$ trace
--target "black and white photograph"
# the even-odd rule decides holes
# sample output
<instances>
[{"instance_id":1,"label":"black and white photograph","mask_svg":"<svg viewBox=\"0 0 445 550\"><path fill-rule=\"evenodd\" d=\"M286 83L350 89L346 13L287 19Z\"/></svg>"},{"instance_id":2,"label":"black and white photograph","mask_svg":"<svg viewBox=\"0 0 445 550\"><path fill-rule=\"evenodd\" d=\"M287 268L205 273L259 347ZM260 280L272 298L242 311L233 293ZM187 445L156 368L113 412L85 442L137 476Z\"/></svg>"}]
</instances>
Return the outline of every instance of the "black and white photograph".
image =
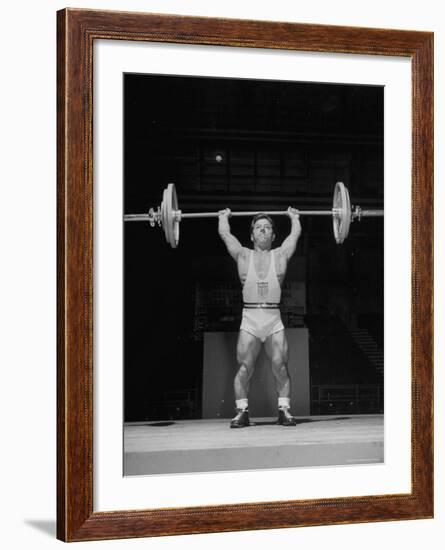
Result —
<instances>
[{"instance_id":1,"label":"black and white photograph","mask_svg":"<svg viewBox=\"0 0 445 550\"><path fill-rule=\"evenodd\" d=\"M367 464L384 462L384 86L353 84L129 73L123 75L124 119L123 151L124 313L123 325L124 433L124 476Z\"/></svg>"}]
</instances>

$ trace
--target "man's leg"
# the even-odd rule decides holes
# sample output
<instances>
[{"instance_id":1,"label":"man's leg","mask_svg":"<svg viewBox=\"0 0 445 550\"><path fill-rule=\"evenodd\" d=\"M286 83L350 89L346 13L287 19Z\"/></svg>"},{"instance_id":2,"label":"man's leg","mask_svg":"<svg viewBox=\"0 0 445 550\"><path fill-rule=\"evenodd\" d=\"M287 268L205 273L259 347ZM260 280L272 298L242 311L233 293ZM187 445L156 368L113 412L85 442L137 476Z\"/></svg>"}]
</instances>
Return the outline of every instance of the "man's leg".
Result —
<instances>
[{"instance_id":1,"label":"man's leg","mask_svg":"<svg viewBox=\"0 0 445 550\"><path fill-rule=\"evenodd\" d=\"M276 389L279 397L290 398L290 380L287 368L288 354L288 346L284 329L269 336L265 342L265 351L271 363L272 371L275 378Z\"/></svg>"},{"instance_id":2,"label":"man's leg","mask_svg":"<svg viewBox=\"0 0 445 550\"><path fill-rule=\"evenodd\" d=\"M259 339L244 330L240 330L237 345L237 356L238 370L234 380L234 389L236 404L237 414L231 423L231 428L249 426L248 409L248 397L250 386L250 381L255 368L255 363L261 348L261 343Z\"/></svg>"},{"instance_id":3,"label":"man's leg","mask_svg":"<svg viewBox=\"0 0 445 550\"><path fill-rule=\"evenodd\" d=\"M272 371L274 375L278 397L278 409L279 407L278 423L287 426L292 426L296 425L296 420L290 413L290 380L287 367L288 359L288 346L284 329L271 335L266 339L265 346L265 351L271 363Z\"/></svg>"}]
</instances>

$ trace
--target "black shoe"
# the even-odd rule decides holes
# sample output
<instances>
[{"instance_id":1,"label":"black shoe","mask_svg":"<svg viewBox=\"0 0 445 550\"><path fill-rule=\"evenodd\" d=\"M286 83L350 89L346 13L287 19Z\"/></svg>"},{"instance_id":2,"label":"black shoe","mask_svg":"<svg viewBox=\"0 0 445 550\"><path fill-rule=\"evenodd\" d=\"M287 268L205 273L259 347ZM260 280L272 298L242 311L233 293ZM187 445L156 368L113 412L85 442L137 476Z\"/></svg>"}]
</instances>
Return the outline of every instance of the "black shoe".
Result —
<instances>
[{"instance_id":1,"label":"black shoe","mask_svg":"<svg viewBox=\"0 0 445 550\"><path fill-rule=\"evenodd\" d=\"M236 409L237 414L236 415L232 420L230 424L230 428L241 428L250 426L249 419L249 414L248 409Z\"/></svg>"},{"instance_id":2,"label":"black shoe","mask_svg":"<svg viewBox=\"0 0 445 550\"><path fill-rule=\"evenodd\" d=\"M297 419L293 416L290 413L290 409L287 407L283 408L279 409L277 424L284 426L295 426L297 423Z\"/></svg>"}]
</instances>

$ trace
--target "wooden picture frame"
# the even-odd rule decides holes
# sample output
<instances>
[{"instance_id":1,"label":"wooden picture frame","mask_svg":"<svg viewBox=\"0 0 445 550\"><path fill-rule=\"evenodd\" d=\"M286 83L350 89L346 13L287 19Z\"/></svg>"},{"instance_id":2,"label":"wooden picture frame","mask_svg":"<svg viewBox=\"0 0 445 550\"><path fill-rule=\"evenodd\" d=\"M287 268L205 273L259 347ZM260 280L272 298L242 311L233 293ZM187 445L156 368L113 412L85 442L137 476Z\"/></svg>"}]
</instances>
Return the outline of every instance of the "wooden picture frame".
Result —
<instances>
[{"instance_id":1,"label":"wooden picture frame","mask_svg":"<svg viewBox=\"0 0 445 550\"><path fill-rule=\"evenodd\" d=\"M58 77L57 109L58 237L58 301L57 538L66 541L75 541L279 528L318 525L427 518L433 517L433 314L433 33L423 32L222 19L69 9L57 13L58 46L57 61ZM263 502L257 503L103 512L93 510L93 158L92 150L93 114L93 42L100 39L265 48L298 51L399 56L411 59L412 75L412 214L411 353L412 359L411 492L402 494L379 494L370 496Z\"/></svg>"}]
</instances>

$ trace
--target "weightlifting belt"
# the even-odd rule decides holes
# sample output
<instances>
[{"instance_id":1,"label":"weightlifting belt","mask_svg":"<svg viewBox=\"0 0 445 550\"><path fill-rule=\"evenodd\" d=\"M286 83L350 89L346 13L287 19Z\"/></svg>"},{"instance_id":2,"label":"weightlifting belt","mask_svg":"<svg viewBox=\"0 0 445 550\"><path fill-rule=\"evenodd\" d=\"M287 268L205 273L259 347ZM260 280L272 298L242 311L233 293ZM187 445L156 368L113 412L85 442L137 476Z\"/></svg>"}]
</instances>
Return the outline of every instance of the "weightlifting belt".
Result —
<instances>
[{"instance_id":1,"label":"weightlifting belt","mask_svg":"<svg viewBox=\"0 0 445 550\"><path fill-rule=\"evenodd\" d=\"M247 309L254 309L258 308L265 309L279 309L279 303L259 302L248 302L250 303L245 303L244 302L243 307Z\"/></svg>"}]
</instances>

